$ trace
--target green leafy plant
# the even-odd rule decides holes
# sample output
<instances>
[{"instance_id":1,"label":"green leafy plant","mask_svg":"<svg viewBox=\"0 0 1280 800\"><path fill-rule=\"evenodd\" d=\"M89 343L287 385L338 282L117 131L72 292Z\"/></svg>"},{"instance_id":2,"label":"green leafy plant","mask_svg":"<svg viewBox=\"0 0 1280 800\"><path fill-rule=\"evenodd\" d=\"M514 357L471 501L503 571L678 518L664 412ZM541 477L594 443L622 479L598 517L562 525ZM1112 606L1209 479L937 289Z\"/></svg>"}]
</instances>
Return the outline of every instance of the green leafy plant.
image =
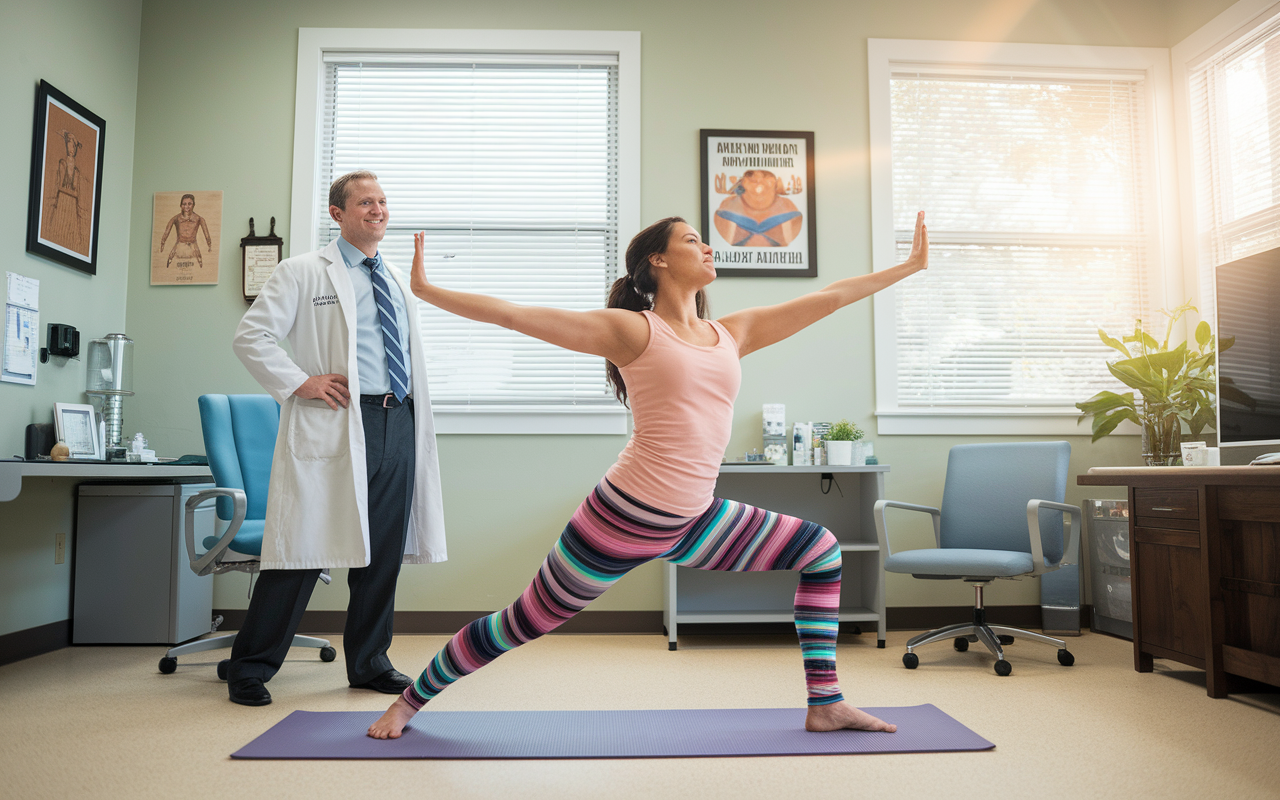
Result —
<instances>
[{"instance_id":1,"label":"green leafy plant","mask_svg":"<svg viewBox=\"0 0 1280 800\"><path fill-rule=\"evenodd\" d=\"M856 423L851 423L844 419L839 420L841 421L832 424L830 428L823 436L824 441L854 441L862 439L865 435L863 430Z\"/></svg>"},{"instance_id":2,"label":"green leafy plant","mask_svg":"<svg viewBox=\"0 0 1280 800\"><path fill-rule=\"evenodd\" d=\"M1175 325L1185 312L1197 310L1188 302L1171 311L1160 310L1169 319L1163 341L1159 342L1145 330L1141 319L1137 320L1132 334L1117 340L1099 328L1100 339L1125 357L1106 364L1110 373L1133 391L1122 393L1103 391L1075 405L1082 413L1080 421L1092 416L1092 442L1112 433L1125 419L1140 425L1144 435L1144 457L1150 465L1172 464L1179 454L1183 422L1194 437L1199 437L1204 428L1215 425L1215 371L1217 354L1234 345L1234 336L1217 341L1207 322L1202 320L1194 331L1194 347L1184 342L1171 349L1168 344ZM1224 398L1252 406L1257 403L1224 378L1221 389Z\"/></svg>"}]
</instances>

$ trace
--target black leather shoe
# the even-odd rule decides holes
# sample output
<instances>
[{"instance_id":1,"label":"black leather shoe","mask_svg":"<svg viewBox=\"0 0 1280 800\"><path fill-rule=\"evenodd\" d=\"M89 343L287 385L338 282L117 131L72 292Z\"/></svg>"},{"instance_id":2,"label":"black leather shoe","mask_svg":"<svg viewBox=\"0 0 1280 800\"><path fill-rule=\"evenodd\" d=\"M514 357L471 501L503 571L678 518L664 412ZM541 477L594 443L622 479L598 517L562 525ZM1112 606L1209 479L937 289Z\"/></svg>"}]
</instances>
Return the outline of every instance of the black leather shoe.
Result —
<instances>
[{"instance_id":1,"label":"black leather shoe","mask_svg":"<svg viewBox=\"0 0 1280 800\"><path fill-rule=\"evenodd\" d=\"M369 681L359 685L351 684L352 688L369 689L388 694L400 694L413 683L412 679L393 668Z\"/></svg>"},{"instance_id":2,"label":"black leather shoe","mask_svg":"<svg viewBox=\"0 0 1280 800\"><path fill-rule=\"evenodd\" d=\"M228 683L229 697L232 702L243 705L252 706L263 706L271 703L272 699L262 680L257 678L243 678Z\"/></svg>"}]
</instances>

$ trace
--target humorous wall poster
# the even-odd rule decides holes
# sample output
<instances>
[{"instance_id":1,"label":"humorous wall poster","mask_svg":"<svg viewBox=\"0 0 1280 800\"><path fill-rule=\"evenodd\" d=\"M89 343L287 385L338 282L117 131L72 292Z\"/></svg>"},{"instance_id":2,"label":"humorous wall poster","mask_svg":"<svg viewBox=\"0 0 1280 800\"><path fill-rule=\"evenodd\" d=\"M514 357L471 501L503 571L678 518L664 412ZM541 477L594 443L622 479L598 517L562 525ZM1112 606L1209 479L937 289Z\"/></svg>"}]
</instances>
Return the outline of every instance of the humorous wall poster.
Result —
<instances>
[{"instance_id":1,"label":"humorous wall poster","mask_svg":"<svg viewBox=\"0 0 1280 800\"><path fill-rule=\"evenodd\" d=\"M223 192L219 191L155 192L151 257L151 285L193 285L218 283L218 273Z\"/></svg>"},{"instance_id":2,"label":"humorous wall poster","mask_svg":"<svg viewBox=\"0 0 1280 800\"><path fill-rule=\"evenodd\" d=\"M718 276L816 277L816 226L814 216L814 136L813 132L753 131L702 129L701 133L702 237L713 249Z\"/></svg>"}]
</instances>

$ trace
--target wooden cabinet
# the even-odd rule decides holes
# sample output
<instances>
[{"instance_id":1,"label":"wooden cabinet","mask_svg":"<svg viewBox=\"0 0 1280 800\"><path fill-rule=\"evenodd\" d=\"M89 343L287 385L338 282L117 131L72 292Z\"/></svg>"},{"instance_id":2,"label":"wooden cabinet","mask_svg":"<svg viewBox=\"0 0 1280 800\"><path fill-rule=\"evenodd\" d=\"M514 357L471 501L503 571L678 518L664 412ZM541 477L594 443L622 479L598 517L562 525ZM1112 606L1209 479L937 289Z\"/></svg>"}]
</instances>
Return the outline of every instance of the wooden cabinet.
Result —
<instances>
[{"instance_id":1,"label":"wooden cabinet","mask_svg":"<svg viewBox=\"0 0 1280 800\"><path fill-rule=\"evenodd\" d=\"M1077 478L1080 485L1124 485L1129 486L1135 670L1151 672L1153 658L1164 658L1205 669L1208 695L1223 698L1229 691L1230 676L1240 676L1280 686L1280 467L1096 468Z\"/></svg>"}]
</instances>

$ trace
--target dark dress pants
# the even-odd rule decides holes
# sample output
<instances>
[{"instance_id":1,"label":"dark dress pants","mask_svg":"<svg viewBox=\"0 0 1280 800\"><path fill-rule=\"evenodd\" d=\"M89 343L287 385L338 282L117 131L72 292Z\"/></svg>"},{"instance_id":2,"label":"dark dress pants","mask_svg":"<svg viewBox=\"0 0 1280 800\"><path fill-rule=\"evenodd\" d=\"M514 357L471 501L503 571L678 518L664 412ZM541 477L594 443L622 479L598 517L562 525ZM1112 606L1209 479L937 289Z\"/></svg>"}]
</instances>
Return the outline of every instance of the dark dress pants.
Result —
<instances>
[{"instance_id":1,"label":"dark dress pants","mask_svg":"<svg viewBox=\"0 0 1280 800\"><path fill-rule=\"evenodd\" d=\"M359 403L365 435L370 546L370 565L349 571L348 580L350 594L343 644L349 684L360 685L393 668L386 654L392 639L395 589L403 556L412 498L415 448L412 398L407 398L404 404L389 409L367 401ZM255 677L267 682L280 669L319 576L320 569L301 570L263 570L258 577L243 625L234 640L228 672L228 681Z\"/></svg>"}]
</instances>

